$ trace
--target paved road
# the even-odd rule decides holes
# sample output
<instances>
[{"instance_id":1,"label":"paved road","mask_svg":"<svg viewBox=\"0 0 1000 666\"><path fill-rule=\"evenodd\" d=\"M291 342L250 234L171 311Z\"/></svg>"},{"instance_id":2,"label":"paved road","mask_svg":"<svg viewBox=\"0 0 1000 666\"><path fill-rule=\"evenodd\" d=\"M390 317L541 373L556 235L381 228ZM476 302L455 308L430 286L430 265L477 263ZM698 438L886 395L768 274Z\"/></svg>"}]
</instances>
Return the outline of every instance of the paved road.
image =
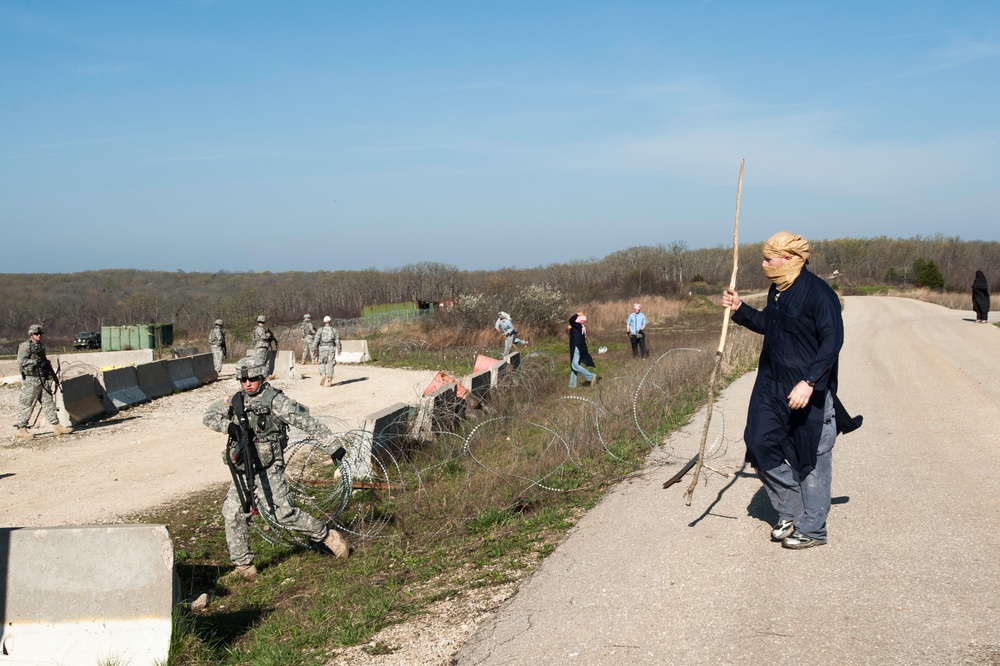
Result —
<instances>
[{"instance_id":1,"label":"paved road","mask_svg":"<svg viewBox=\"0 0 1000 666\"><path fill-rule=\"evenodd\" d=\"M660 487L676 468L661 468L624 483L584 519L503 610L482 625L458 655L458 665L570 664L1000 664L1000 384L995 380L1000 361L1000 329L971 322L973 315L903 298L846 298L845 320L847 339L841 358L841 397L848 409L866 416L862 430L840 438L834 451L834 504L829 521L829 545L793 552L769 541L769 525L776 518L751 468L729 480L713 474L696 492L691 508L682 499L685 482L665 491ZM741 435L753 376L746 376L727 389L712 421L724 416L730 447L712 463L715 468L738 469L743 454ZM678 448L697 444L700 423L675 437Z\"/></svg>"}]
</instances>

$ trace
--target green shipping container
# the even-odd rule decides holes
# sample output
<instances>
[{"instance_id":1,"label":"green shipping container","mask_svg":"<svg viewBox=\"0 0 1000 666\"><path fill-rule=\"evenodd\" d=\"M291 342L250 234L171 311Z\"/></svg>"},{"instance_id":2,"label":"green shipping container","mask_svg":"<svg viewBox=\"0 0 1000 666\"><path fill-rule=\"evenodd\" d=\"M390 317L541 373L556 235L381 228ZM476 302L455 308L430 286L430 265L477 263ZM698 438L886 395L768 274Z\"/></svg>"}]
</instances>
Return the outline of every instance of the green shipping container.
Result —
<instances>
[{"instance_id":1,"label":"green shipping container","mask_svg":"<svg viewBox=\"0 0 1000 666\"><path fill-rule=\"evenodd\" d=\"M172 324L143 324L139 325L102 326L101 331L102 351L116 351L142 349L154 349L158 347L169 346L173 344L173 329Z\"/></svg>"}]
</instances>

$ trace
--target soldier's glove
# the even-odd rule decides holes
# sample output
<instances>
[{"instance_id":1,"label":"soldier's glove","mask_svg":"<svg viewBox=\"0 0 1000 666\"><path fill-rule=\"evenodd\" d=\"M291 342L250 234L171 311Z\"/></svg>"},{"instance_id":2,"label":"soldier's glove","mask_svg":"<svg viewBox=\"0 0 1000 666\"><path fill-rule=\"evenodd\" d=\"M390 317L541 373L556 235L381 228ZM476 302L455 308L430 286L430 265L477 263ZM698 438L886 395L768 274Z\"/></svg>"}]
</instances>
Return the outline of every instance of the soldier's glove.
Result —
<instances>
[{"instance_id":1,"label":"soldier's glove","mask_svg":"<svg viewBox=\"0 0 1000 666\"><path fill-rule=\"evenodd\" d=\"M231 439L238 442L242 436L242 430L237 424L233 423L229 423L228 428L228 434Z\"/></svg>"},{"instance_id":2,"label":"soldier's glove","mask_svg":"<svg viewBox=\"0 0 1000 666\"><path fill-rule=\"evenodd\" d=\"M331 454L331 458L334 463L338 463L343 459L346 454L346 449L343 447L339 447L336 451Z\"/></svg>"}]
</instances>

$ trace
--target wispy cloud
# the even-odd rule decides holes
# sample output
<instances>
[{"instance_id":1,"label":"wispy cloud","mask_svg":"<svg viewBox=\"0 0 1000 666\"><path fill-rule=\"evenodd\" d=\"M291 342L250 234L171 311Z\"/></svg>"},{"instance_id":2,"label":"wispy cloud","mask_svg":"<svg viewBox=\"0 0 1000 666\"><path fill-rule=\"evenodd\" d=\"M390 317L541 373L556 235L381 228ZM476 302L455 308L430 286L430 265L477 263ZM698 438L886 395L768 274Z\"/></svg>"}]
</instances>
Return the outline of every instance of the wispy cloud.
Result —
<instances>
[{"instance_id":1,"label":"wispy cloud","mask_svg":"<svg viewBox=\"0 0 1000 666\"><path fill-rule=\"evenodd\" d=\"M1000 57L1000 42L990 41L966 41L960 43L952 44L935 50L931 53L932 65L927 71L939 71L979 61Z\"/></svg>"}]
</instances>

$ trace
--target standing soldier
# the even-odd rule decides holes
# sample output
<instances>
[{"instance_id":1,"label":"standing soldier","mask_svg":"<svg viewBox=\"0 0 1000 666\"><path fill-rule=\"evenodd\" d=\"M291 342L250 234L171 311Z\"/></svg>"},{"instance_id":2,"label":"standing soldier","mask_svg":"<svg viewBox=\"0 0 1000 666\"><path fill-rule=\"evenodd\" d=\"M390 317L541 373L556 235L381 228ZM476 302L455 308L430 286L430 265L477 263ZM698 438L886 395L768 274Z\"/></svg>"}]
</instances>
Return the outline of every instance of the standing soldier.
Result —
<instances>
[{"instance_id":1,"label":"standing soldier","mask_svg":"<svg viewBox=\"0 0 1000 666\"><path fill-rule=\"evenodd\" d=\"M257 574L249 535L248 518L257 507L269 512L280 526L298 532L316 544L320 544L339 558L349 557L349 547L342 535L319 519L294 506L291 501L290 490L285 479L285 461L283 455L288 436L288 426L294 426L315 438L320 448L337 460L344 453L335 436L326 425L310 415L308 408L291 399L265 381L266 368L251 358L243 358L236 365L236 377L242 388L231 397L227 396L209 405L203 419L205 425L220 433L230 433L230 445L225 454L234 476L222 508L229 553L237 574L247 580L254 581ZM233 443L250 444L249 455L234 458ZM253 465L251 473L247 475L245 467L237 471L237 462ZM251 479L244 483L244 474Z\"/></svg>"},{"instance_id":2,"label":"standing soldier","mask_svg":"<svg viewBox=\"0 0 1000 666\"><path fill-rule=\"evenodd\" d=\"M314 353L317 355L321 373L321 386L333 386L333 376L336 363L336 355L343 350L337 329L332 326L330 316L324 316L324 325L315 336L314 345Z\"/></svg>"},{"instance_id":3,"label":"standing soldier","mask_svg":"<svg viewBox=\"0 0 1000 666\"><path fill-rule=\"evenodd\" d=\"M227 347L223 319L216 319L213 328L209 333L208 340L213 355L214 367L217 374L221 372L224 359L227 354Z\"/></svg>"},{"instance_id":4,"label":"standing soldier","mask_svg":"<svg viewBox=\"0 0 1000 666\"><path fill-rule=\"evenodd\" d=\"M304 317L301 327L302 337L302 351L301 362L304 366L307 356L311 357L312 362L316 363L316 357L313 351L313 345L316 329L311 320L311 315L307 313Z\"/></svg>"},{"instance_id":5,"label":"standing soldier","mask_svg":"<svg viewBox=\"0 0 1000 666\"><path fill-rule=\"evenodd\" d=\"M274 363L274 356L271 352L277 348L277 342L273 334L266 326L266 319L264 315L260 315L257 319L257 323L252 336L254 348L255 352L253 358L257 361L257 365L265 367L268 371L265 376L270 377L273 375Z\"/></svg>"},{"instance_id":6,"label":"standing soldier","mask_svg":"<svg viewBox=\"0 0 1000 666\"><path fill-rule=\"evenodd\" d=\"M20 398L20 407L18 423L14 425L18 430L18 438L31 439L33 435L29 431L29 419L36 403L40 401L46 417L52 426L55 436L71 433L74 429L60 425L53 397L53 391L48 384L50 380L57 381L56 375L46 355L45 347L42 343L43 327L37 323L29 327L29 339L19 345L17 359L22 379Z\"/></svg>"}]
</instances>

